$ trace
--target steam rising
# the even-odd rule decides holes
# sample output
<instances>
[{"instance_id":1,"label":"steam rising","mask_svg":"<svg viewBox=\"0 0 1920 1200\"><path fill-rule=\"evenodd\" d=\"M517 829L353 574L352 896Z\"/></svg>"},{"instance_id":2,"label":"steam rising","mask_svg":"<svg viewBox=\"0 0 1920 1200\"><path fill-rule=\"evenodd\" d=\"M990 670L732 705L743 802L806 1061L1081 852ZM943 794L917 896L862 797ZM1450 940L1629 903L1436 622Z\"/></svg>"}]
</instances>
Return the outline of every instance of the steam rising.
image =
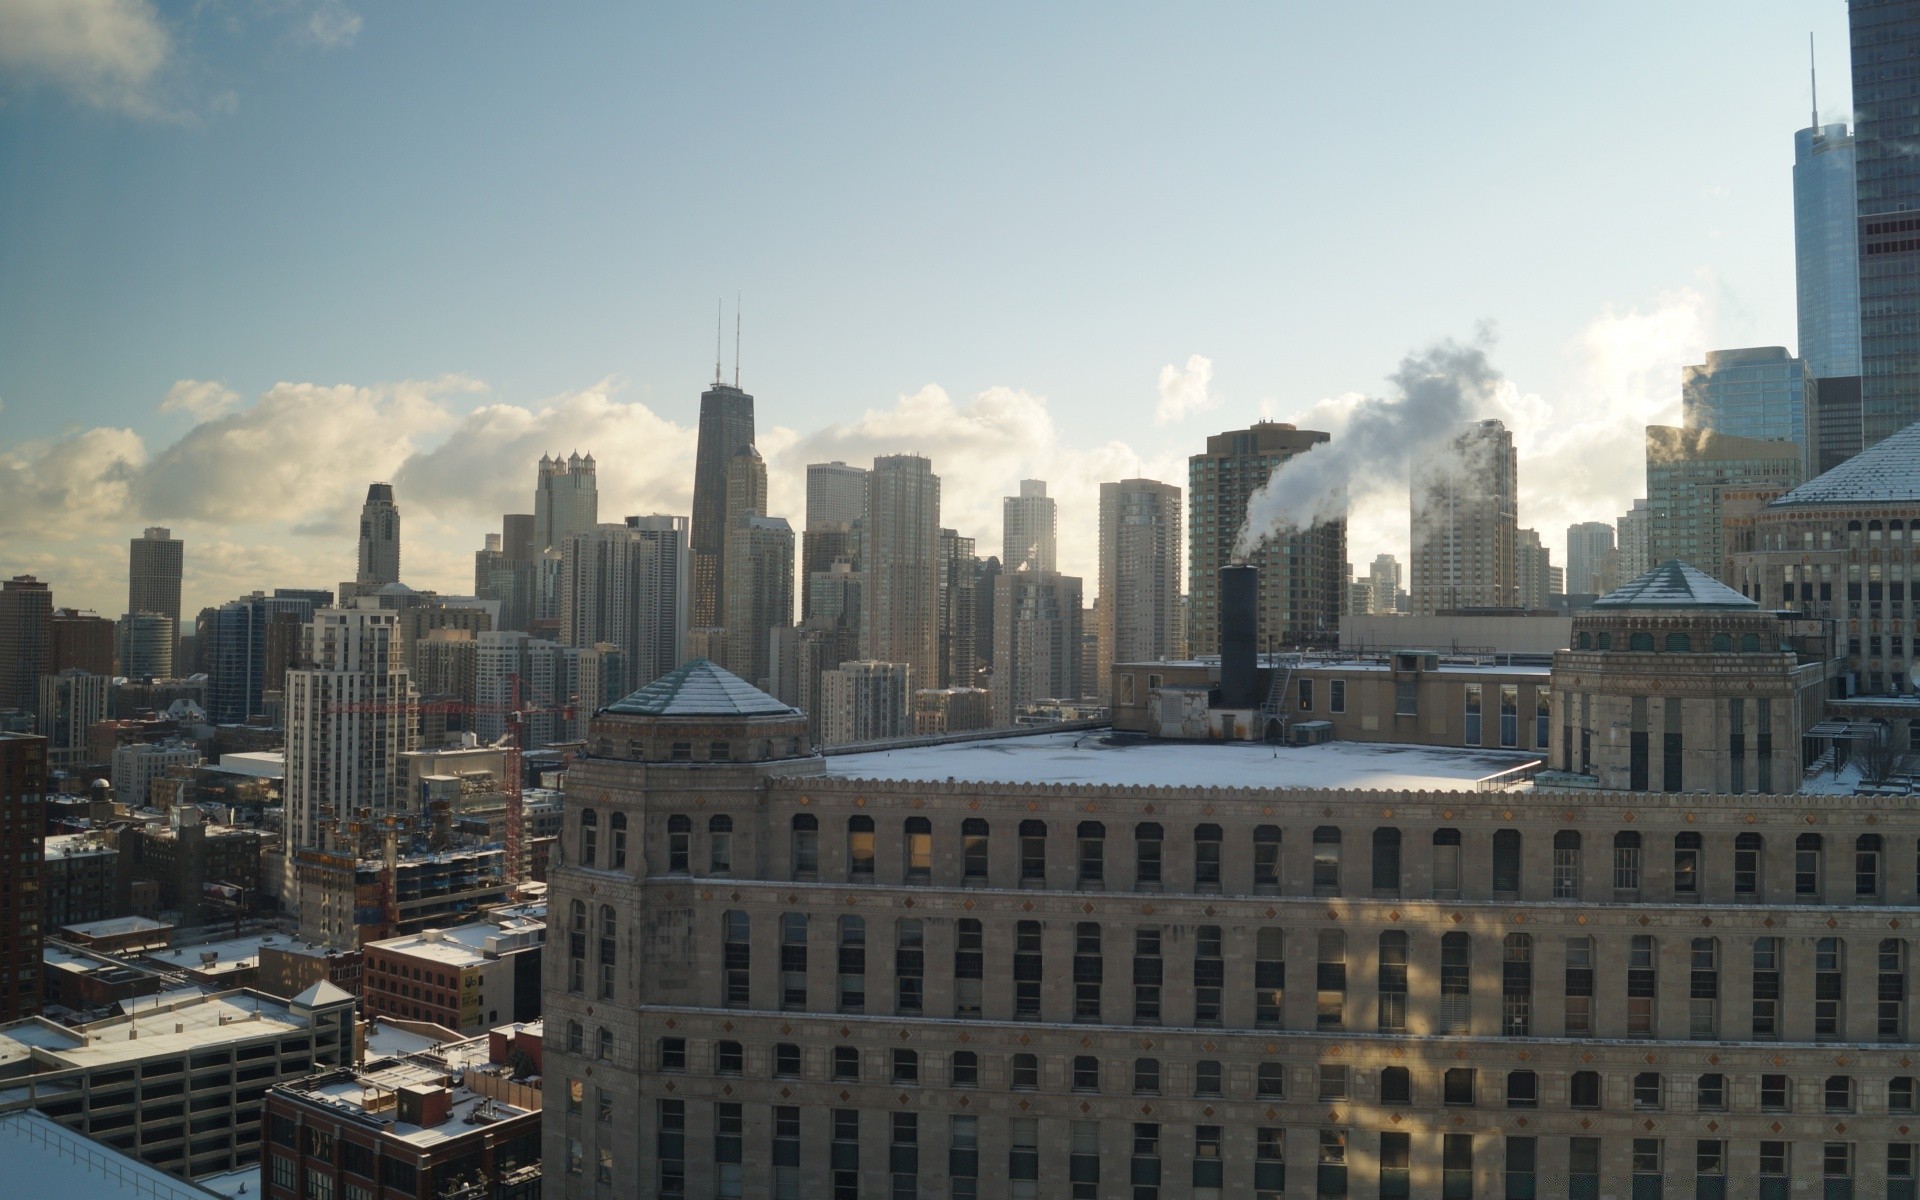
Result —
<instances>
[{"instance_id":1,"label":"steam rising","mask_svg":"<svg viewBox=\"0 0 1920 1200\"><path fill-rule=\"evenodd\" d=\"M1453 441L1464 423L1489 408L1502 379L1479 346L1463 346L1448 339L1420 353L1408 355L1389 379L1395 393L1386 397L1365 397L1354 405L1342 427L1332 430L1332 439L1278 468L1249 498L1246 517L1233 551L1236 562L1246 559L1270 537L1345 517L1349 501L1408 486L1409 464L1453 454Z\"/></svg>"}]
</instances>

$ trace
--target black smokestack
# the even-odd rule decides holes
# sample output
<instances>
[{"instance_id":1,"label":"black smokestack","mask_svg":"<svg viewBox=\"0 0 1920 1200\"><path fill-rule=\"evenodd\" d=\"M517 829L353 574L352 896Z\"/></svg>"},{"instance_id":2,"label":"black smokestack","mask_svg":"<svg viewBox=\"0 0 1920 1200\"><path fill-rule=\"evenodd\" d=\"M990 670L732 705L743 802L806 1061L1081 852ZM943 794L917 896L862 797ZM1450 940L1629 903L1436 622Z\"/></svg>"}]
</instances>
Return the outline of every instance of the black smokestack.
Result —
<instances>
[{"instance_id":1,"label":"black smokestack","mask_svg":"<svg viewBox=\"0 0 1920 1200\"><path fill-rule=\"evenodd\" d=\"M1228 565L1219 570L1220 608L1219 612L1221 669L1221 707L1228 709L1249 709L1258 707L1257 664L1258 570L1251 565Z\"/></svg>"}]
</instances>

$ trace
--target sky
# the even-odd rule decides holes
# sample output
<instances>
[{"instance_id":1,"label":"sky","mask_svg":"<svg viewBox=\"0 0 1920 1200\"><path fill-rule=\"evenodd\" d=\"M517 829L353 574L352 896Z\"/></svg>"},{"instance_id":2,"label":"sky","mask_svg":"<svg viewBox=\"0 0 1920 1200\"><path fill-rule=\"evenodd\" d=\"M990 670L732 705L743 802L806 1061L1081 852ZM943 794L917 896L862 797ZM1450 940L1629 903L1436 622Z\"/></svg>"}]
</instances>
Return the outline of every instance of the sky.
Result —
<instances>
[{"instance_id":1,"label":"sky","mask_svg":"<svg viewBox=\"0 0 1920 1200\"><path fill-rule=\"evenodd\" d=\"M1001 497L1040 477L1059 500L1061 569L1095 582L1097 483L1138 474L1179 484L1208 435L1268 418L1338 433L1365 397L1387 394L1403 361L1451 343L1478 347L1498 380L1477 401L1516 432L1521 516L1563 560L1568 523L1613 519L1644 491L1642 426L1679 421L1679 367L1718 347L1794 344L1791 136L1809 122L1808 33L1816 35L1822 121L1850 120L1844 2L1133 5L570 5L332 0L0 0L0 575L38 574L60 603L118 615L126 606L126 540L155 523L185 539L187 612L260 588L331 585L353 576L355 517L369 481L392 480L403 515L403 579L417 587L470 592L473 554L503 512L528 511L541 452L593 452L603 516L689 511L698 394L713 377L716 304L724 301L723 370L732 379L738 295L741 385L754 394L774 513L801 523L806 462L923 452L943 479L943 522L998 553ZM1406 552L1406 495L1389 490L1354 505L1349 558Z\"/></svg>"}]
</instances>

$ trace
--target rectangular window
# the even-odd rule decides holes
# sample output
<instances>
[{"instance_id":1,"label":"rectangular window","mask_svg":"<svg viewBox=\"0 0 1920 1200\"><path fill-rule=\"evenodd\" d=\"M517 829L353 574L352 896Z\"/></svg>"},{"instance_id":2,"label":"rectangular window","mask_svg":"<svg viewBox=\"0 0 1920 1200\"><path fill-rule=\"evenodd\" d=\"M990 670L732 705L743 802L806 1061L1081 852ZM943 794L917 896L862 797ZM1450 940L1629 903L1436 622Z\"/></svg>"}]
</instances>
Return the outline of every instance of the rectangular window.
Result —
<instances>
[{"instance_id":1,"label":"rectangular window","mask_svg":"<svg viewBox=\"0 0 1920 1200\"><path fill-rule=\"evenodd\" d=\"M776 1106L773 1110L773 1129L771 1147L774 1189L774 1200L801 1200L801 1131L800 1110L798 1106Z\"/></svg>"},{"instance_id":2,"label":"rectangular window","mask_svg":"<svg viewBox=\"0 0 1920 1200\"><path fill-rule=\"evenodd\" d=\"M1223 1184L1222 1127L1215 1125L1196 1126L1192 1167L1192 1196L1197 1200L1219 1200Z\"/></svg>"},{"instance_id":3,"label":"rectangular window","mask_svg":"<svg viewBox=\"0 0 1920 1200\"><path fill-rule=\"evenodd\" d=\"M1342 679L1334 679L1329 681L1329 712L1336 714L1346 713L1346 681Z\"/></svg>"},{"instance_id":4,"label":"rectangular window","mask_svg":"<svg viewBox=\"0 0 1920 1200\"><path fill-rule=\"evenodd\" d=\"M742 1195L743 1177L743 1106L737 1103L723 1102L714 1104L714 1156L716 1197L736 1198Z\"/></svg>"},{"instance_id":5,"label":"rectangular window","mask_svg":"<svg viewBox=\"0 0 1920 1200\"><path fill-rule=\"evenodd\" d=\"M1443 1134L1442 1157L1442 1200L1473 1200L1473 1134Z\"/></svg>"},{"instance_id":6,"label":"rectangular window","mask_svg":"<svg viewBox=\"0 0 1920 1200\"><path fill-rule=\"evenodd\" d=\"M1691 944L1690 987L1689 1000L1689 1037L1699 1039L1711 1039L1717 1036L1718 963L1717 942L1711 938L1694 938Z\"/></svg>"},{"instance_id":7,"label":"rectangular window","mask_svg":"<svg viewBox=\"0 0 1920 1200\"><path fill-rule=\"evenodd\" d=\"M1761 937L1754 940L1752 953L1751 1034L1755 1039L1772 1040L1780 1036L1779 1020L1780 980L1780 939L1776 937Z\"/></svg>"},{"instance_id":8,"label":"rectangular window","mask_svg":"<svg viewBox=\"0 0 1920 1200\"><path fill-rule=\"evenodd\" d=\"M1379 1196L1384 1200L1407 1200L1412 1196L1410 1180L1410 1135L1402 1132L1383 1132L1380 1136L1379 1167Z\"/></svg>"},{"instance_id":9,"label":"rectangular window","mask_svg":"<svg viewBox=\"0 0 1920 1200\"><path fill-rule=\"evenodd\" d=\"M917 1200L919 1192L918 1182L919 1164L918 1113L897 1111L892 1114L889 1153L889 1170L891 1175L893 1200Z\"/></svg>"},{"instance_id":10,"label":"rectangular window","mask_svg":"<svg viewBox=\"0 0 1920 1200\"><path fill-rule=\"evenodd\" d=\"M1160 1200L1161 1164L1159 1149L1159 1125L1155 1123L1135 1123L1132 1153L1130 1164L1134 1200Z\"/></svg>"},{"instance_id":11,"label":"rectangular window","mask_svg":"<svg viewBox=\"0 0 1920 1200\"><path fill-rule=\"evenodd\" d=\"M1304 677L1297 680L1298 701L1297 706L1298 710L1304 712L1312 711L1314 704L1314 680L1310 677Z\"/></svg>"},{"instance_id":12,"label":"rectangular window","mask_svg":"<svg viewBox=\"0 0 1920 1200\"><path fill-rule=\"evenodd\" d=\"M949 1118L949 1146L948 1173L953 1200L978 1200L979 1156L978 1118L970 1115L956 1115Z\"/></svg>"},{"instance_id":13,"label":"rectangular window","mask_svg":"<svg viewBox=\"0 0 1920 1200\"><path fill-rule=\"evenodd\" d=\"M860 1152L858 1110L835 1109L830 1111L832 1138L829 1149L831 1200L859 1200Z\"/></svg>"},{"instance_id":14,"label":"rectangular window","mask_svg":"<svg viewBox=\"0 0 1920 1200\"><path fill-rule=\"evenodd\" d=\"M1014 1011L1015 1019L1039 1019L1043 978L1041 923L1034 921L1021 921L1016 924L1015 952L1013 957Z\"/></svg>"},{"instance_id":15,"label":"rectangular window","mask_svg":"<svg viewBox=\"0 0 1920 1200\"><path fill-rule=\"evenodd\" d=\"M1565 1005L1564 1025L1567 1036L1586 1036L1592 1034L1592 1003L1594 983L1593 941L1590 936L1567 938L1564 987Z\"/></svg>"},{"instance_id":16,"label":"rectangular window","mask_svg":"<svg viewBox=\"0 0 1920 1200\"><path fill-rule=\"evenodd\" d=\"M1760 1141L1758 1159L1760 1200L1787 1200L1791 1183L1790 1166L1790 1143L1783 1141Z\"/></svg>"},{"instance_id":17,"label":"rectangular window","mask_svg":"<svg viewBox=\"0 0 1920 1200\"><path fill-rule=\"evenodd\" d=\"M1343 1197L1348 1194L1347 1163L1347 1131L1324 1129L1319 1131L1319 1148L1316 1186L1319 1197Z\"/></svg>"},{"instance_id":18,"label":"rectangular window","mask_svg":"<svg viewBox=\"0 0 1920 1200\"><path fill-rule=\"evenodd\" d=\"M925 963L924 956L924 923L917 919L900 919L896 924L895 974L896 980L896 1012L901 1015L918 1014L923 1011Z\"/></svg>"},{"instance_id":19,"label":"rectangular window","mask_svg":"<svg viewBox=\"0 0 1920 1200\"><path fill-rule=\"evenodd\" d=\"M1074 1020L1080 1022L1099 1022L1101 1015L1101 994L1104 971L1101 938L1101 926L1096 922L1082 922L1075 925L1075 950L1072 965L1074 985Z\"/></svg>"},{"instance_id":20,"label":"rectangular window","mask_svg":"<svg viewBox=\"0 0 1920 1200\"><path fill-rule=\"evenodd\" d=\"M981 1015L983 975L983 926L977 918L962 918L957 920L954 960L955 1017L977 1017Z\"/></svg>"},{"instance_id":21,"label":"rectangular window","mask_svg":"<svg viewBox=\"0 0 1920 1200\"><path fill-rule=\"evenodd\" d=\"M1414 680L1400 680L1395 683L1396 716L1418 716L1418 683Z\"/></svg>"},{"instance_id":22,"label":"rectangular window","mask_svg":"<svg viewBox=\"0 0 1920 1200\"><path fill-rule=\"evenodd\" d=\"M1279 1200L1285 1190L1285 1130L1275 1127L1257 1127L1255 1141L1254 1183L1256 1200Z\"/></svg>"},{"instance_id":23,"label":"rectangular window","mask_svg":"<svg viewBox=\"0 0 1920 1200\"><path fill-rule=\"evenodd\" d=\"M1569 1196L1597 1197L1600 1180L1600 1139L1589 1137L1572 1137L1568 1139Z\"/></svg>"},{"instance_id":24,"label":"rectangular window","mask_svg":"<svg viewBox=\"0 0 1920 1200\"><path fill-rule=\"evenodd\" d=\"M1133 968L1134 996L1134 1021L1143 1024L1159 1024L1161 1017L1161 991L1163 983L1163 961L1161 957L1161 929L1155 925L1136 928Z\"/></svg>"},{"instance_id":25,"label":"rectangular window","mask_svg":"<svg viewBox=\"0 0 1920 1200\"><path fill-rule=\"evenodd\" d=\"M1506 1138L1505 1195L1509 1200L1534 1200L1537 1194L1537 1177L1538 1161L1537 1138L1530 1136L1510 1136Z\"/></svg>"},{"instance_id":26,"label":"rectangular window","mask_svg":"<svg viewBox=\"0 0 1920 1200\"><path fill-rule=\"evenodd\" d=\"M1482 744L1482 701L1483 685L1477 684L1465 684L1464 719L1464 744L1471 746L1478 746Z\"/></svg>"},{"instance_id":27,"label":"rectangular window","mask_svg":"<svg viewBox=\"0 0 1920 1200\"><path fill-rule=\"evenodd\" d=\"M1500 745L1504 748L1516 748L1519 743L1519 713L1518 684L1501 684L1499 693Z\"/></svg>"},{"instance_id":28,"label":"rectangular window","mask_svg":"<svg viewBox=\"0 0 1920 1200\"><path fill-rule=\"evenodd\" d=\"M1193 967L1194 989L1194 1021L1197 1026L1216 1026L1221 1023L1223 987L1225 971L1222 930L1220 926L1199 926L1196 931L1195 952Z\"/></svg>"},{"instance_id":29,"label":"rectangular window","mask_svg":"<svg viewBox=\"0 0 1920 1200\"><path fill-rule=\"evenodd\" d=\"M1077 1120L1071 1123L1069 1135L1069 1178L1072 1200L1099 1200L1100 1170L1100 1152L1099 1121Z\"/></svg>"},{"instance_id":30,"label":"rectangular window","mask_svg":"<svg viewBox=\"0 0 1920 1200\"><path fill-rule=\"evenodd\" d=\"M1276 928L1260 928L1256 935L1256 956L1254 965L1255 1013L1256 1026L1262 1028L1278 1028L1282 1026L1285 973L1284 932Z\"/></svg>"},{"instance_id":31,"label":"rectangular window","mask_svg":"<svg viewBox=\"0 0 1920 1200\"><path fill-rule=\"evenodd\" d=\"M1646 935L1635 935L1630 942L1626 992L1627 1000L1627 1032L1632 1036L1653 1036L1656 993L1656 952L1655 939Z\"/></svg>"},{"instance_id":32,"label":"rectangular window","mask_svg":"<svg viewBox=\"0 0 1920 1200\"><path fill-rule=\"evenodd\" d=\"M685 1196L685 1102L678 1100L656 1100L656 1152L659 1197L682 1200ZM572 1146L570 1145L569 1173L578 1173Z\"/></svg>"}]
</instances>

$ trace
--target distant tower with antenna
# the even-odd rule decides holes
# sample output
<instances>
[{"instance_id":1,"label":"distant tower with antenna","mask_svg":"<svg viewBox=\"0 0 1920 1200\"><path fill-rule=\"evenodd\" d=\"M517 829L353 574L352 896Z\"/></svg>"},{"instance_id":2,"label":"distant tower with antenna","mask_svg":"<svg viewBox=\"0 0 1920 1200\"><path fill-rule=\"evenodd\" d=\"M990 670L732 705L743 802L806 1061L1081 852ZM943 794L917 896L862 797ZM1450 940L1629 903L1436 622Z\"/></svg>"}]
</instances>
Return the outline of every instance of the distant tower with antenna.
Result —
<instances>
[{"instance_id":1,"label":"distant tower with antenna","mask_svg":"<svg viewBox=\"0 0 1920 1200\"><path fill-rule=\"evenodd\" d=\"M695 628L714 628L723 622L725 611L725 551L727 473L733 457L755 441L754 398L740 388L739 354L740 336L739 304L736 300L736 365L733 385L723 382L721 355L722 313L716 312L716 370L713 385L701 395L690 537L693 579L691 625Z\"/></svg>"},{"instance_id":2,"label":"distant tower with antenna","mask_svg":"<svg viewBox=\"0 0 1920 1200\"><path fill-rule=\"evenodd\" d=\"M1794 196L1798 350L1815 379L1815 388L1806 405L1805 474L1812 478L1862 449L1862 375L1855 139L1844 122L1821 125L1817 102L1817 75L1811 59L1813 43L1809 34L1811 125L1795 133Z\"/></svg>"}]
</instances>

